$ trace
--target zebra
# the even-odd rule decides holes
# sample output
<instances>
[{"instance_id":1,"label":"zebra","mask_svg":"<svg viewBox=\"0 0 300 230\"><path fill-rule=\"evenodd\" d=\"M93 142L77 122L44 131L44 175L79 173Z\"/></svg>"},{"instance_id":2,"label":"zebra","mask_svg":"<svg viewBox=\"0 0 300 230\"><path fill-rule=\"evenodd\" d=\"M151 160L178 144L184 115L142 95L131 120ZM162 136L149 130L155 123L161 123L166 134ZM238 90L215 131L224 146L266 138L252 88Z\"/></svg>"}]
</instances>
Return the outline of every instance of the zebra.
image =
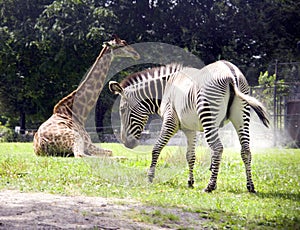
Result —
<instances>
[{"instance_id":1,"label":"zebra","mask_svg":"<svg viewBox=\"0 0 300 230\"><path fill-rule=\"evenodd\" d=\"M199 70L191 67L186 67L175 63L142 71L128 76L120 83L113 81L109 81L109 88L112 93L121 95L119 110L121 121L121 141L127 148L133 148L137 146L143 130L150 114L158 114L162 119L162 127L158 138L152 150L152 159L147 179L152 183L155 173L155 169L160 152L174 134L181 129L187 138L187 146L186 159L188 163L189 171L188 186L193 188L194 184L193 172L195 161L195 150L197 131L203 131L207 143L211 151L211 163L210 167L211 175L209 182L204 191L211 192L217 188L217 179L223 148L218 132L219 128L230 121L233 125L238 135L241 147L241 156L245 167L248 192L256 193L252 179L251 166L251 154L249 142L250 107L254 110L264 125L269 128L269 122L265 108L259 101L249 95L249 87L246 79L240 70L233 64L223 59L206 66Z\"/></svg>"}]
</instances>

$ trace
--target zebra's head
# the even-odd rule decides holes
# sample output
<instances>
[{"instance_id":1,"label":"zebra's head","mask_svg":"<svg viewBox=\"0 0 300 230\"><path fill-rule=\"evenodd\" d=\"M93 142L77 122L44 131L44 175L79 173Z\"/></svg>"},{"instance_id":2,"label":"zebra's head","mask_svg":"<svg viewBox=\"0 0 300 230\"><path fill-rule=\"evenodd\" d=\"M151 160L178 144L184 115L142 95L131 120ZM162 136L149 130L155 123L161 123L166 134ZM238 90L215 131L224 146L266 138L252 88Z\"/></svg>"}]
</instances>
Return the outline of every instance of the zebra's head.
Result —
<instances>
[{"instance_id":1,"label":"zebra's head","mask_svg":"<svg viewBox=\"0 0 300 230\"><path fill-rule=\"evenodd\" d=\"M143 105L143 102L138 99L134 95L129 94L119 83L114 81L109 81L109 87L110 91L121 96L119 110L121 121L121 140L124 145L128 148L134 148L139 144L139 140L142 132L148 119L149 114Z\"/></svg>"}]
</instances>

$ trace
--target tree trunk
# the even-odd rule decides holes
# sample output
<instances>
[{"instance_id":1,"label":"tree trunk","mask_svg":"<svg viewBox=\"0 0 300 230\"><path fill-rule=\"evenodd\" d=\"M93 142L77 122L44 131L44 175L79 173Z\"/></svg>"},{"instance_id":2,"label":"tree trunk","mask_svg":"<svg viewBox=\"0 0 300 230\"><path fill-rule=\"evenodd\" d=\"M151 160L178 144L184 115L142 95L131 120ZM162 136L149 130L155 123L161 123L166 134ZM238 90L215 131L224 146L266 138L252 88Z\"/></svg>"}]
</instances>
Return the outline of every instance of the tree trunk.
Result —
<instances>
[{"instance_id":1,"label":"tree trunk","mask_svg":"<svg viewBox=\"0 0 300 230\"><path fill-rule=\"evenodd\" d=\"M104 127L103 122L105 112L103 107L102 109L101 107L101 103L97 103L96 108L95 120L96 126L96 131L101 142L102 140L103 142L103 125Z\"/></svg>"},{"instance_id":2,"label":"tree trunk","mask_svg":"<svg viewBox=\"0 0 300 230\"><path fill-rule=\"evenodd\" d=\"M20 114L20 134L25 134L25 132L26 126L25 128L26 122L26 117L25 112L21 111Z\"/></svg>"}]
</instances>

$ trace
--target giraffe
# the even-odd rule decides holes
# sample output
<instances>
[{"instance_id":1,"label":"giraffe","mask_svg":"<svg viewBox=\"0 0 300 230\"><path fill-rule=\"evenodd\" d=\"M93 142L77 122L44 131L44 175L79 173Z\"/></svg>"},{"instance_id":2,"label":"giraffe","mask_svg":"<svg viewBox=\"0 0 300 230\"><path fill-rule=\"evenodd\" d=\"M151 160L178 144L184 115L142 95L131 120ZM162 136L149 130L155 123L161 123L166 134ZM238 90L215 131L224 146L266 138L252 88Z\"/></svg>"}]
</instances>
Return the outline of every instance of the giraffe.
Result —
<instances>
[{"instance_id":1,"label":"giraffe","mask_svg":"<svg viewBox=\"0 0 300 230\"><path fill-rule=\"evenodd\" d=\"M52 116L41 125L35 134L33 142L35 154L39 156L61 156L65 157L72 156L76 157L99 156L112 156L112 151L99 148L93 144L89 135L84 127L86 121L89 113L95 105L104 84L107 73L111 63L115 57L130 57L134 59L138 59L139 55L131 46L127 45L126 41L122 40L114 35L114 39L108 42L104 42L102 50L81 84L72 92L57 103L54 107Z\"/></svg>"}]
</instances>

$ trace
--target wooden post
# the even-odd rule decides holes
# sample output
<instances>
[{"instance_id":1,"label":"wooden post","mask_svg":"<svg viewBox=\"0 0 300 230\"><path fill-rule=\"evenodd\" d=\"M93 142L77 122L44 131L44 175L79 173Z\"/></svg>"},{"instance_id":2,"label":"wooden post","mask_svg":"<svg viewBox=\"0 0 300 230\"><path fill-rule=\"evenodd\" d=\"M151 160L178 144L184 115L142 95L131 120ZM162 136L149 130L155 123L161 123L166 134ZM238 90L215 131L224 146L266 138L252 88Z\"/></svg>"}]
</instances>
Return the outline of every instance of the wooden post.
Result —
<instances>
[{"instance_id":1,"label":"wooden post","mask_svg":"<svg viewBox=\"0 0 300 230\"><path fill-rule=\"evenodd\" d=\"M275 76L274 85L274 89L273 98L274 96L273 105L273 146L276 147L277 143L277 79L278 65L278 61L276 58L275 67Z\"/></svg>"}]
</instances>

